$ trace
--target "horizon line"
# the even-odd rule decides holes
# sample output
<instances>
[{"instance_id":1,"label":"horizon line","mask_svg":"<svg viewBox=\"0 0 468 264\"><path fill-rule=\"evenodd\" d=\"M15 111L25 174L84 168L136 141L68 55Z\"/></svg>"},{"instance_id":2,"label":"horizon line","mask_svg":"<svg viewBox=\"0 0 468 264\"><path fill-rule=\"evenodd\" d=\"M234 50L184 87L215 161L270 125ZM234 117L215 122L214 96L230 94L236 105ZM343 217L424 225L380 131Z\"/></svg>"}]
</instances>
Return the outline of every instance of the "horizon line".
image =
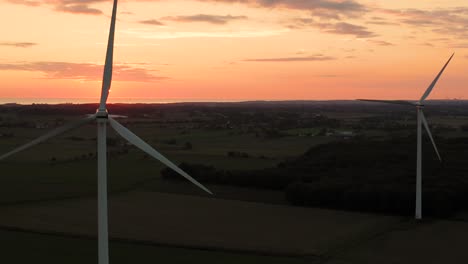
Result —
<instances>
[{"instance_id":1,"label":"horizon line","mask_svg":"<svg viewBox=\"0 0 468 264\"><path fill-rule=\"evenodd\" d=\"M237 103L260 102L328 102L345 101L350 102L354 101L364 103L355 99L176 99L174 98L170 99L135 97L114 97L109 104L166 104L189 103ZM46 105L52 105L73 104L77 105L86 104L99 104L95 97L67 98L37 98L33 97L19 98L4 98L0 97L0 106L5 105L33 105L37 104ZM432 99L426 101L468 101L468 99L451 98L453 99ZM416 100L404 100L411 102Z\"/></svg>"}]
</instances>

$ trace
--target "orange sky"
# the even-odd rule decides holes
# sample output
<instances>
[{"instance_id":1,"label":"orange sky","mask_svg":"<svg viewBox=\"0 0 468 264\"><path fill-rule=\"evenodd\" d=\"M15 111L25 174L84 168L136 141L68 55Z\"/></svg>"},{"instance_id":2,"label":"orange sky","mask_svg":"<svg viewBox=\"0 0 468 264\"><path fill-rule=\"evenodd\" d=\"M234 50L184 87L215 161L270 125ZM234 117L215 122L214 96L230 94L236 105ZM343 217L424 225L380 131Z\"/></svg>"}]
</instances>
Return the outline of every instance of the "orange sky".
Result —
<instances>
[{"instance_id":1,"label":"orange sky","mask_svg":"<svg viewBox=\"0 0 468 264\"><path fill-rule=\"evenodd\" d=\"M451 54L456 54L429 99L468 99L467 76L464 71L468 65L468 8L465 0L418 0L412 1L356 0L120 0L116 33L114 80L109 99L122 97L191 100L230 100L345 99L368 98L395 99L418 99ZM100 82L112 6L112 0L0 0L0 53L0 98L21 98L25 97L66 98L99 97L101 86Z\"/></svg>"}]
</instances>

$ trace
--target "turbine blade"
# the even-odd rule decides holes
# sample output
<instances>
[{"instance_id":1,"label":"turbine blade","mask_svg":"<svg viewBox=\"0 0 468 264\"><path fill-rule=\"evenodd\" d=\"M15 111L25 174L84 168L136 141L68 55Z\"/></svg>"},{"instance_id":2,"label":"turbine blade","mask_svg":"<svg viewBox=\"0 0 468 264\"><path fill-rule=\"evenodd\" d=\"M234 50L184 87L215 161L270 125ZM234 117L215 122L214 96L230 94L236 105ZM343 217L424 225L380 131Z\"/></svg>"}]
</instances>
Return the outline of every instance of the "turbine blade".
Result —
<instances>
[{"instance_id":1,"label":"turbine blade","mask_svg":"<svg viewBox=\"0 0 468 264\"><path fill-rule=\"evenodd\" d=\"M428 97L435 85L440 77L451 60L454 55L454 53L453 53L441 70L429 86L419 101L421 103Z\"/></svg>"},{"instance_id":2,"label":"turbine blade","mask_svg":"<svg viewBox=\"0 0 468 264\"><path fill-rule=\"evenodd\" d=\"M102 87L100 102L99 110L106 110L106 104L110 89L112 80L113 62L114 37L116 19L117 5L118 0L114 0L113 7L111 22L108 41L106 56L103 76Z\"/></svg>"},{"instance_id":3,"label":"turbine blade","mask_svg":"<svg viewBox=\"0 0 468 264\"><path fill-rule=\"evenodd\" d=\"M442 161L441 157L439 153L434 140L431 133L426 119L422 110L421 111L421 118L425 128L428 134L433 146L436 153L440 161Z\"/></svg>"},{"instance_id":4,"label":"turbine blade","mask_svg":"<svg viewBox=\"0 0 468 264\"><path fill-rule=\"evenodd\" d=\"M53 137L64 133L70 130L81 126L85 124L90 122L95 119L95 115L91 115L93 116L88 116L80 120L75 121L58 128L55 129L46 134L41 136L30 142L11 151L1 156L0 155L0 160L2 160L14 154L29 148L47 140Z\"/></svg>"},{"instance_id":5,"label":"turbine blade","mask_svg":"<svg viewBox=\"0 0 468 264\"><path fill-rule=\"evenodd\" d=\"M364 99L357 99L358 101L371 102L385 103L390 104L407 105L411 106L415 106L415 104L411 102L407 101L399 100L382 100Z\"/></svg>"},{"instance_id":6,"label":"turbine blade","mask_svg":"<svg viewBox=\"0 0 468 264\"><path fill-rule=\"evenodd\" d=\"M109 122L112 127L119 134L124 138L134 145L153 157L157 159L167 166L172 169L191 182L211 195L213 193L205 187L169 160L133 133L129 130L113 119L109 117Z\"/></svg>"}]
</instances>

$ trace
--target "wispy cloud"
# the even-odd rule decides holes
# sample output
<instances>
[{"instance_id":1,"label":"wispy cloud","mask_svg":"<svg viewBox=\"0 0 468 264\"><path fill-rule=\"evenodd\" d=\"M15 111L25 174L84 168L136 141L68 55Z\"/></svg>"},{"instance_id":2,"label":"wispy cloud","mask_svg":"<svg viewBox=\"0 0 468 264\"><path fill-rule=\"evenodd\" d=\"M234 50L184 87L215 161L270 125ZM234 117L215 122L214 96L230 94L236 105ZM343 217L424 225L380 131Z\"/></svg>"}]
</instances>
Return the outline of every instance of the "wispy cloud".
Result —
<instances>
[{"instance_id":1,"label":"wispy cloud","mask_svg":"<svg viewBox=\"0 0 468 264\"><path fill-rule=\"evenodd\" d=\"M0 64L0 70L40 72L44 74L44 78L51 79L69 79L91 81L97 81L102 79L103 66L98 64L86 63L53 62L25 62L23 63ZM165 79L167 79L167 77L156 76L146 69L143 68L133 67L128 64L114 65L114 79L117 81L144 82L150 82Z\"/></svg>"},{"instance_id":2,"label":"wispy cloud","mask_svg":"<svg viewBox=\"0 0 468 264\"><path fill-rule=\"evenodd\" d=\"M79 14L98 15L102 14L102 11L98 9L92 8L91 9L88 5L82 4L62 4L57 6L54 8L58 11L70 13Z\"/></svg>"},{"instance_id":3,"label":"wispy cloud","mask_svg":"<svg viewBox=\"0 0 468 264\"><path fill-rule=\"evenodd\" d=\"M210 2L243 3L259 7L288 9L305 10L310 11L315 16L326 18L331 18L354 17L362 15L363 13L367 11L367 7L353 0L200 0L198 1Z\"/></svg>"},{"instance_id":4,"label":"wispy cloud","mask_svg":"<svg viewBox=\"0 0 468 264\"><path fill-rule=\"evenodd\" d=\"M12 3L25 5L32 6L39 6L41 3L39 1L29 0L5 0L8 2Z\"/></svg>"},{"instance_id":5,"label":"wispy cloud","mask_svg":"<svg viewBox=\"0 0 468 264\"><path fill-rule=\"evenodd\" d=\"M251 30L225 31L171 31L155 32L154 30L150 30L146 28L136 28L124 30L121 32L135 37L146 39L167 39L190 38L246 38L265 37L276 36L291 31L286 29L279 29Z\"/></svg>"},{"instance_id":6,"label":"wispy cloud","mask_svg":"<svg viewBox=\"0 0 468 264\"><path fill-rule=\"evenodd\" d=\"M421 46L434 47L434 44L428 42L427 42L420 43Z\"/></svg>"},{"instance_id":7,"label":"wispy cloud","mask_svg":"<svg viewBox=\"0 0 468 264\"><path fill-rule=\"evenodd\" d=\"M376 40L370 39L367 41L376 45L383 46L394 46L394 44L386 41L380 40Z\"/></svg>"},{"instance_id":8,"label":"wispy cloud","mask_svg":"<svg viewBox=\"0 0 468 264\"><path fill-rule=\"evenodd\" d=\"M378 36L373 32L369 31L366 27L343 22L338 22L340 23L318 23L317 26L324 32L336 34L354 35L354 36L362 38L366 38Z\"/></svg>"},{"instance_id":9,"label":"wispy cloud","mask_svg":"<svg viewBox=\"0 0 468 264\"><path fill-rule=\"evenodd\" d=\"M197 15L181 16L171 16L162 18L163 20L167 20L177 22L204 22L214 24L226 24L229 22L237 20L243 20L247 19L247 16L241 16L223 15L219 15L199 14L195 14Z\"/></svg>"},{"instance_id":10,"label":"wispy cloud","mask_svg":"<svg viewBox=\"0 0 468 264\"><path fill-rule=\"evenodd\" d=\"M12 3L25 5L30 6L36 6L47 5L52 6L54 10L61 12L72 13L77 14L98 15L103 14L101 10L90 7L89 8L89 4L107 1L105 0L45 0L41 1L37 0L5 0L8 2Z\"/></svg>"},{"instance_id":11,"label":"wispy cloud","mask_svg":"<svg viewBox=\"0 0 468 264\"><path fill-rule=\"evenodd\" d=\"M468 43L464 42L464 43L455 44L450 46L451 48L462 49L468 49Z\"/></svg>"},{"instance_id":12,"label":"wispy cloud","mask_svg":"<svg viewBox=\"0 0 468 264\"><path fill-rule=\"evenodd\" d=\"M162 26L166 25L158 20L154 19L148 19L150 20L145 20L139 21L139 23L143 24L152 25L158 26Z\"/></svg>"},{"instance_id":13,"label":"wispy cloud","mask_svg":"<svg viewBox=\"0 0 468 264\"><path fill-rule=\"evenodd\" d=\"M335 57L320 55L312 55L312 56L292 57L284 57L264 58L256 58L246 59L242 61L249 62L297 62L318 61L326 61L333 60L337 59Z\"/></svg>"},{"instance_id":14,"label":"wispy cloud","mask_svg":"<svg viewBox=\"0 0 468 264\"><path fill-rule=\"evenodd\" d=\"M19 48L27 48L32 47L38 45L37 43L29 42L0 42L0 46L18 47Z\"/></svg>"},{"instance_id":15,"label":"wispy cloud","mask_svg":"<svg viewBox=\"0 0 468 264\"><path fill-rule=\"evenodd\" d=\"M389 21L384 18L380 17L371 17L369 21L365 22L368 24L378 25L383 26L395 26L400 24L393 21Z\"/></svg>"},{"instance_id":16,"label":"wispy cloud","mask_svg":"<svg viewBox=\"0 0 468 264\"><path fill-rule=\"evenodd\" d=\"M414 27L420 30L430 30L433 32L448 35L455 35L462 38L468 38L468 7L456 7L454 8L441 8L429 10L417 9L403 9L399 10L393 9L379 9L378 11L386 15L393 16L399 23Z\"/></svg>"},{"instance_id":17,"label":"wispy cloud","mask_svg":"<svg viewBox=\"0 0 468 264\"><path fill-rule=\"evenodd\" d=\"M325 33L345 35L353 35L358 38L369 38L377 36L377 34L371 31L366 27L349 23L343 22L318 22L311 18L298 18L291 21L288 25L288 27L293 29L310 28L316 28Z\"/></svg>"},{"instance_id":18,"label":"wispy cloud","mask_svg":"<svg viewBox=\"0 0 468 264\"><path fill-rule=\"evenodd\" d=\"M367 11L367 7L354 0L196 0L202 2L208 2L241 3L256 7L285 9L304 10L309 11L314 14L314 16L325 18L332 18L355 17L360 15ZM32 6L39 6L44 4L54 6L57 11L67 12L81 14L92 14L94 15L103 13L99 10L88 6L94 3L107 1L105 0L21 0L6 0L7 2ZM170 1L168 0L138 0L147 2Z\"/></svg>"}]
</instances>

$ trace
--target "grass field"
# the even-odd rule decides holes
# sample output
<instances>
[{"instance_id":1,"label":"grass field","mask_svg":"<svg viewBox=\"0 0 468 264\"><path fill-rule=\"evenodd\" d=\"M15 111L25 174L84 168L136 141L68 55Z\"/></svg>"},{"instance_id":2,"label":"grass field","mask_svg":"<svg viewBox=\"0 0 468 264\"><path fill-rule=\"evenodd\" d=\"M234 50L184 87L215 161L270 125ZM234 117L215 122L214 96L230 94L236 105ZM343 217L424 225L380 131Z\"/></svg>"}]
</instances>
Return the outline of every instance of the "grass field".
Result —
<instances>
[{"instance_id":1,"label":"grass field","mask_svg":"<svg viewBox=\"0 0 468 264\"><path fill-rule=\"evenodd\" d=\"M191 161L198 162L203 161L209 164L219 164L223 168L250 168L270 166L282 159L301 154L314 145L330 142L327 137L294 137L264 138L257 138L252 134L246 134L240 131L232 130L222 130L192 129L188 130L172 128L162 128L156 124L129 124L128 128L160 151L177 161ZM90 124L40 145L15 155L11 160L30 161L49 161L53 156L58 160L70 159L82 155L96 152L95 126ZM51 129L36 129L12 128L3 130L16 134L14 138L0 138L0 152L4 153L47 132ZM252 158L239 161L226 156L229 151L247 152ZM109 137L119 139L123 143L125 142L109 128ZM183 146L186 142L190 142L194 148L184 151ZM173 144L164 143L170 140L175 140ZM259 159L260 155L269 159ZM72 140L73 136L80 140Z\"/></svg>"},{"instance_id":2,"label":"grass field","mask_svg":"<svg viewBox=\"0 0 468 264\"><path fill-rule=\"evenodd\" d=\"M0 230L0 242L2 246L1 257L3 263L16 263L61 264L65 263L70 264L97 263L97 241L94 239L42 234L18 231ZM310 263L310 259L302 257L263 256L261 255L190 249L118 242L110 242L110 259L111 263L119 264L142 263L140 264L151 263L180 264L196 263L215 264L221 263L232 264L244 263L247 264L301 264Z\"/></svg>"},{"instance_id":3,"label":"grass field","mask_svg":"<svg viewBox=\"0 0 468 264\"><path fill-rule=\"evenodd\" d=\"M334 257L325 263L334 264L359 263L367 264L380 263L386 264L405 263L422 263L427 264L450 263L464 263L468 256L468 252L465 247L468 242L468 222L435 220L431 220L417 224L409 222L375 236L371 239L358 243L340 251L335 252Z\"/></svg>"},{"instance_id":4,"label":"grass field","mask_svg":"<svg viewBox=\"0 0 468 264\"><path fill-rule=\"evenodd\" d=\"M465 246L468 241L468 222L431 219L418 224L409 218L392 217L308 208L293 208L285 206L223 200L190 196L144 192L132 192L111 197L110 204L111 263L248 263L296 264L311 263L389 263L457 263L468 256ZM96 263L96 216L95 199L77 199L65 201L55 201L32 205L10 206L0 208L0 242L2 246L2 258L17 263L73 263Z\"/></svg>"},{"instance_id":5,"label":"grass field","mask_svg":"<svg viewBox=\"0 0 468 264\"><path fill-rule=\"evenodd\" d=\"M308 255L319 256L330 249L401 221L398 217L380 216L320 209L305 208L216 199L211 197L199 197L186 195L166 194L151 192L131 192L111 197L109 203L110 237L179 246L225 250L258 252L268 254ZM40 204L4 207L0 208L0 226L9 227L16 227L33 230L92 236L96 233L96 201L92 199L77 199L75 200L45 202Z\"/></svg>"},{"instance_id":6,"label":"grass field","mask_svg":"<svg viewBox=\"0 0 468 264\"><path fill-rule=\"evenodd\" d=\"M96 191L96 156L95 125L86 125L73 132L65 134L17 154L0 163L2 171L2 183L0 187L0 204L7 204L30 201L94 195ZM311 146L327 142L331 139L320 137L303 137L257 138L252 134L244 134L237 131L195 129L182 133L183 129L167 127L152 123L129 124L129 128L177 164L183 162L211 165L221 169L251 170L271 167L288 158L302 154ZM119 139L116 146L108 148L112 152L127 150L125 153L109 155L109 189L114 192L142 188L153 191L193 193L193 189L184 184L173 185L160 181L160 172L164 167L160 162L149 157L135 147L123 145L125 141L109 129L109 137ZM3 132L14 133L14 138L0 138L0 153L4 153L45 133L51 129L2 128ZM260 201L271 201L277 203L284 199L277 194L269 195L265 198L248 190L214 187L224 193L226 198L245 197L250 201L254 195ZM245 152L249 154L249 158L230 157L226 154L230 151ZM188 150L183 148L184 142L190 142L194 148ZM174 140L176 144L166 144L170 140ZM240 190L241 195L232 195ZM65 117L72 120L77 118Z\"/></svg>"}]
</instances>

